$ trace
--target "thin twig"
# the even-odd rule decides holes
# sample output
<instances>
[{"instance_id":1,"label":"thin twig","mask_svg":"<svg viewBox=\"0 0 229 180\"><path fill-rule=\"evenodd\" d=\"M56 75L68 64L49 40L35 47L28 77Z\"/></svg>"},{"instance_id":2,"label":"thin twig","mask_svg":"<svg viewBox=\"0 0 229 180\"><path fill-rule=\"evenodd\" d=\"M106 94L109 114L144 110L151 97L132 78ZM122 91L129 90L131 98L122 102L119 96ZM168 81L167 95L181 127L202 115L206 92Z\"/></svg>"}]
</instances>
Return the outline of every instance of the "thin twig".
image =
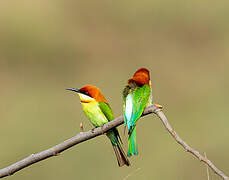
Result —
<instances>
[{"instance_id":1,"label":"thin twig","mask_svg":"<svg viewBox=\"0 0 229 180\"><path fill-rule=\"evenodd\" d=\"M142 168L138 168L136 169L132 172L127 175L123 180L126 180L130 177L135 173L141 169Z\"/></svg>"},{"instance_id":2,"label":"thin twig","mask_svg":"<svg viewBox=\"0 0 229 180\"><path fill-rule=\"evenodd\" d=\"M80 124L80 132L84 132L84 129L82 121Z\"/></svg>"},{"instance_id":3,"label":"thin twig","mask_svg":"<svg viewBox=\"0 0 229 180\"><path fill-rule=\"evenodd\" d=\"M189 146L186 142L181 139L178 135L172 128L163 112L160 110L156 110L155 112L157 115L161 120L165 127L177 142L188 152L192 154L201 161L208 165L215 173L225 180L229 180L229 177L227 176L221 171L208 159L204 157L197 151Z\"/></svg>"},{"instance_id":4,"label":"thin twig","mask_svg":"<svg viewBox=\"0 0 229 180\"><path fill-rule=\"evenodd\" d=\"M207 180L210 180L209 169L207 165L206 164L207 174ZM207 157L206 152L204 152L204 155L206 159Z\"/></svg>"},{"instance_id":5,"label":"thin twig","mask_svg":"<svg viewBox=\"0 0 229 180\"><path fill-rule=\"evenodd\" d=\"M31 155L26 158L0 170L0 178L1 178L14 174L14 173L31 165L38 162L53 156L59 155L62 152L80 143L96 137L103 134L114 127L116 127L122 124L123 124L123 117L121 116L102 126L86 132L81 132L75 136L59 144L44 151L34 154ZM151 105L146 108L142 116L148 115L149 114L154 113L160 118L163 123L165 127L178 143L187 151L191 153L201 161L202 161L208 165L213 171L221 177L226 180L229 180L229 178L212 163L211 161L204 157L197 151L191 148L187 143L182 140L172 128L167 120L167 119L162 111L154 105Z\"/></svg>"}]
</instances>

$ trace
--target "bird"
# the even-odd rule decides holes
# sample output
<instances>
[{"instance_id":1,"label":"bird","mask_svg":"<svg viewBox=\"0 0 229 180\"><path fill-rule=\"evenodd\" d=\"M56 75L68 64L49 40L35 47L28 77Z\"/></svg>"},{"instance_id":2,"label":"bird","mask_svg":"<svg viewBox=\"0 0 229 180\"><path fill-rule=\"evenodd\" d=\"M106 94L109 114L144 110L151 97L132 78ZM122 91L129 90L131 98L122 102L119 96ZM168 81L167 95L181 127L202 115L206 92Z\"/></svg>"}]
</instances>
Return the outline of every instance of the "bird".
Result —
<instances>
[{"instance_id":1,"label":"bird","mask_svg":"<svg viewBox=\"0 0 229 180\"><path fill-rule=\"evenodd\" d=\"M95 86L91 85L86 85L79 89L75 88L68 88L65 90L69 90L75 92L79 95L83 110L89 120L94 127L98 127L103 125L114 119L114 116L111 108L107 101L101 92L100 89ZM121 145L122 141L118 131L116 127L106 132L107 137L109 138L115 153L117 160L119 166L121 167L125 165L129 166L131 164L130 163Z\"/></svg>"},{"instance_id":2,"label":"bird","mask_svg":"<svg viewBox=\"0 0 229 180\"><path fill-rule=\"evenodd\" d=\"M127 156L129 157L134 155L138 155L137 143L136 140L136 124L138 120L141 116L146 106L151 105L152 103L152 94L150 76L149 70L145 68L139 68L134 74L132 78L128 80L128 84L125 87L123 91L123 105L124 119L125 129L127 125L129 138L128 139L128 152Z\"/></svg>"}]
</instances>

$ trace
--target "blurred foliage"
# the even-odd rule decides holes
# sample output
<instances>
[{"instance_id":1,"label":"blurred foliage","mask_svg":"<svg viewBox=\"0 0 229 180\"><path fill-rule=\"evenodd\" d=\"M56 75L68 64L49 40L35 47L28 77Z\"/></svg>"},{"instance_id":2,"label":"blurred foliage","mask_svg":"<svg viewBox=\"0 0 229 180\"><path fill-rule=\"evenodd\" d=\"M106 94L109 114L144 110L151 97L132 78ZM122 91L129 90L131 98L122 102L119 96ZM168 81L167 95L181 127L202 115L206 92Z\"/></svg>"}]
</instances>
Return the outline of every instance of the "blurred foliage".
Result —
<instances>
[{"instance_id":1,"label":"blurred foliage","mask_svg":"<svg viewBox=\"0 0 229 180\"><path fill-rule=\"evenodd\" d=\"M86 84L94 84L100 88L109 101L116 116L122 114L122 99L121 92L126 82L139 67L146 67L151 70L154 101L163 105L166 114L173 127L184 140L202 153L206 152L208 157L214 162L216 166L229 174L228 153L229 146L228 141L229 136L228 129L229 85L228 81L229 73L228 49L229 37L229 2L225 0L219 1L182 1L178 0L152 1L143 0L121 1L102 0L98 1L71 1L51 0L31 1L26 0L18 1L1 1L0 10L0 117L1 121L0 132L1 149L0 154L0 169L33 153L39 152L79 133L79 125L82 121L87 130L92 127L84 115L78 98L64 89L70 87L80 87ZM74 147L57 157L43 161L17 173L9 178L13 180L66 179L123 179L130 174L129 179L174 179L178 180L207 179L205 165L201 163L183 150L170 136L161 123L155 116L146 116L138 124L138 132L139 156L131 158L132 167L118 168L109 140L104 137L99 137ZM123 140L127 143L127 138L123 134L123 127L119 127ZM211 170L210 179L220 179Z\"/></svg>"}]
</instances>

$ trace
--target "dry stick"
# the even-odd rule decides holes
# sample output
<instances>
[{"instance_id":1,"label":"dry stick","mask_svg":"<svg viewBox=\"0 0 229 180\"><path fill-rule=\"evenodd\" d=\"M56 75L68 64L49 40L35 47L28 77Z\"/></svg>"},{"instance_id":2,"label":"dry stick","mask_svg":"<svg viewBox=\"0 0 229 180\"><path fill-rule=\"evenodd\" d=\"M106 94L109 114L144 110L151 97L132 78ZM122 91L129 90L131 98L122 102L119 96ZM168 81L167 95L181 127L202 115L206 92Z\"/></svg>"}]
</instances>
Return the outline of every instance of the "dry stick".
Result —
<instances>
[{"instance_id":1,"label":"dry stick","mask_svg":"<svg viewBox=\"0 0 229 180\"><path fill-rule=\"evenodd\" d=\"M95 137L103 134L114 127L116 127L122 124L123 124L123 117L121 116L114 120L102 126L86 132L81 132L77 135L59 144L44 151L34 154L31 155L26 158L0 170L0 178L5 177L11 175L20 170L33 164L53 156L59 155L63 151L68 149L75 145L93 138ZM229 180L229 179L223 172L216 168L214 164L209 160L205 158L197 151L188 146L187 143L182 140L172 128L168 122L163 112L154 105L152 105L147 107L144 111L143 116L153 113L157 114L157 115L161 120L166 128L169 132L182 147L187 151L191 153L201 161L202 161L208 165L214 172L224 179L225 179Z\"/></svg>"},{"instance_id":2,"label":"dry stick","mask_svg":"<svg viewBox=\"0 0 229 180\"><path fill-rule=\"evenodd\" d=\"M141 169L142 168L138 168L136 169L125 177L123 180L126 180L130 177L135 173Z\"/></svg>"},{"instance_id":3,"label":"dry stick","mask_svg":"<svg viewBox=\"0 0 229 180\"><path fill-rule=\"evenodd\" d=\"M206 164L207 172L207 180L210 180L209 170L207 165ZM204 155L206 159L207 157L206 152L204 152Z\"/></svg>"},{"instance_id":4,"label":"dry stick","mask_svg":"<svg viewBox=\"0 0 229 180\"><path fill-rule=\"evenodd\" d=\"M227 176L214 165L211 161L204 157L197 151L192 148L178 136L178 135L172 128L163 112L159 110L156 110L155 112L159 118L160 118L163 123L165 127L178 143L188 152L189 152L199 159L201 161L205 163L218 175L222 178L226 180L229 180L229 177Z\"/></svg>"},{"instance_id":5,"label":"dry stick","mask_svg":"<svg viewBox=\"0 0 229 180\"><path fill-rule=\"evenodd\" d=\"M84 132L84 129L82 121L80 124L80 132Z\"/></svg>"}]
</instances>

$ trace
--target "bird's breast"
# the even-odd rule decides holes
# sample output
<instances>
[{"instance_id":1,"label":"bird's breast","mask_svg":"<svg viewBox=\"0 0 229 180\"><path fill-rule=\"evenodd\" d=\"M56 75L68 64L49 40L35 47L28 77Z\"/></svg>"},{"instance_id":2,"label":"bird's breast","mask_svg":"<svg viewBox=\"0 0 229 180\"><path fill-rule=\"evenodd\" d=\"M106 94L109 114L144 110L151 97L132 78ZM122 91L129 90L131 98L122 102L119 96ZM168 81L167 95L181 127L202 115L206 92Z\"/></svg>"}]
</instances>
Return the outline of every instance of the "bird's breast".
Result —
<instances>
[{"instance_id":1,"label":"bird's breast","mask_svg":"<svg viewBox=\"0 0 229 180\"><path fill-rule=\"evenodd\" d=\"M93 125L94 126L96 127L101 126L109 121L107 119L101 110L97 102L91 102L89 103L81 103L83 107L84 112L89 120Z\"/></svg>"}]
</instances>

